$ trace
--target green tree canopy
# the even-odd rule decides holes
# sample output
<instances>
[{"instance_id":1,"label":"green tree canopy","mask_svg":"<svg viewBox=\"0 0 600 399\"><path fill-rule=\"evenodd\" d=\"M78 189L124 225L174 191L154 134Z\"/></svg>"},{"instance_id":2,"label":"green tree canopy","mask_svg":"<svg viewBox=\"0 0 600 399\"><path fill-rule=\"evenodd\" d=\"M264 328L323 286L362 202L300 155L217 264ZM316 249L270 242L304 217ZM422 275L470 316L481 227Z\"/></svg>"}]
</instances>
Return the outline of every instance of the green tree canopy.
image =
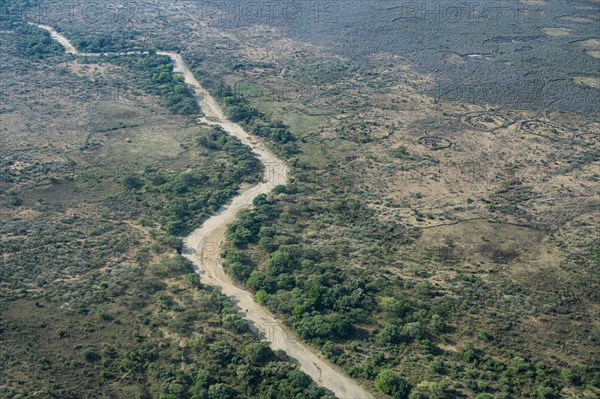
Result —
<instances>
[{"instance_id":1,"label":"green tree canopy","mask_svg":"<svg viewBox=\"0 0 600 399\"><path fill-rule=\"evenodd\" d=\"M397 399L407 399L410 392L410 386L402 376L393 370L389 369L385 369L380 372L376 378L375 382L375 386L380 390L385 393Z\"/></svg>"}]
</instances>

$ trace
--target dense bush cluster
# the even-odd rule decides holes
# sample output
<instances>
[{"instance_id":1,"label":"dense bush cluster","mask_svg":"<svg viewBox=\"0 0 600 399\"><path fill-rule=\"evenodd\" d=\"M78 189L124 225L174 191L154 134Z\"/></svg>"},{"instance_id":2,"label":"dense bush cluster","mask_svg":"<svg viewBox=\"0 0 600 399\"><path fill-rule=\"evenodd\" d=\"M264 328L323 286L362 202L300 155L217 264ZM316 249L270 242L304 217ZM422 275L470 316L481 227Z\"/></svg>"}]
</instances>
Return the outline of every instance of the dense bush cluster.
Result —
<instances>
[{"instance_id":1,"label":"dense bush cluster","mask_svg":"<svg viewBox=\"0 0 600 399\"><path fill-rule=\"evenodd\" d=\"M310 378L286 361L285 356L273 353L267 344L255 339L228 298L217 289L202 286L191 263L160 244L151 251L158 256L138 258L133 266L114 260L102 252L94 253L99 262L83 270L70 269L61 271L61 265L50 262L41 255L30 259L41 264L45 259L43 278L47 280L60 271L60 280L44 286L44 295L22 291L18 298L0 302L4 317L0 321L0 335L7 346L2 348L3 370L9 376L25 372L37 381L34 387L10 378L0 389L0 395L7 398L31 396L32 392L41 390L50 397L89 397L207 399L232 398L293 399L297 398L332 399L332 395L315 385ZM43 252L55 257L52 241L61 241L60 247L72 257L81 257L66 247L74 238L61 235L38 237L38 244L45 243ZM29 316L44 324L43 336L30 322L17 321L14 307L19 307ZM112 246L118 256L126 256L136 241L122 239L124 247ZM119 228L106 224L102 226L105 235L118 239ZM33 278L9 267L8 271L28 282ZM12 262L18 247L5 248ZM79 228L87 222L74 219L71 227ZM66 275L77 278L77 283L63 283ZM12 282L3 279L3 294L9 284L18 289ZM70 298L69 309L64 308L63 298ZM90 241L91 249L100 246ZM98 272L102 264L106 270L102 273ZM27 356L28 362L23 363L22 355ZM149 254L149 247L141 251ZM80 234L77 239L87 238Z\"/></svg>"},{"instance_id":2,"label":"dense bush cluster","mask_svg":"<svg viewBox=\"0 0 600 399\"><path fill-rule=\"evenodd\" d=\"M149 270L155 278L184 279L189 281L185 289L169 289L167 284L153 290L147 299L158 298L159 310L152 312L148 307L151 328L158 330L164 328L174 331L187 341L187 350L181 351L166 344L167 338L157 339L142 339L142 344L115 358L114 363L117 368L107 371L113 375L128 373L149 373L149 380L160 381L160 399L211 399L252 397L263 398L296 398L298 394L305 398L324 399L330 397L324 390L316 387L306 375L277 357L266 344L253 338L245 322L237 316L237 310L225 296L217 289L204 288L188 276L195 276L192 265L184 257L164 258L160 263L152 265ZM198 331L205 330L205 321L209 321L214 327L199 336ZM187 365L183 370L178 366L179 362ZM145 287L140 287L139 293L146 291Z\"/></svg>"},{"instance_id":3,"label":"dense bush cluster","mask_svg":"<svg viewBox=\"0 0 600 399\"><path fill-rule=\"evenodd\" d=\"M154 95L159 96L163 104L176 114L191 116L198 114L199 108L197 103L192 93L185 83L182 76L173 73L173 66L169 57L156 55L152 53L144 56L113 56L109 57L111 62L129 67L132 71L131 78L136 84L147 92Z\"/></svg>"},{"instance_id":4,"label":"dense bush cluster","mask_svg":"<svg viewBox=\"0 0 600 399\"><path fill-rule=\"evenodd\" d=\"M62 46L53 40L48 32L38 27L22 23L17 23L7 26L14 28L17 38L14 50L15 50L16 55L23 57L29 57L37 59L42 59L51 56L55 56L64 53Z\"/></svg>"},{"instance_id":5,"label":"dense bush cluster","mask_svg":"<svg viewBox=\"0 0 600 399\"><path fill-rule=\"evenodd\" d=\"M197 144L213 151L223 152L227 157L227 162L222 164L200 165L184 172L174 172L147 166L142 172L125 176L121 182L127 190L110 201L131 216L156 220L164 227L169 234L182 234L198 226L209 216L216 211L238 192L239 185L244 182L249 183L256 183L262 175L262 165L254 156L251 150L237 139L227 134L219 127L214 127L207 133L197 137Z\"/></svg>"},{"instance_id":6,"label":"dense bush cluster","mask_svg":"<svg viewBox=\"0 0 600 399\"><path fill-rule=\"evenodd\" d=\"M131 46L135 35L133 32L129 32L125 36L122 32L116 35L106 34L96 34L89 36L78 34L73 35L70 39L72 44L80 51L96 53L101 52L107 52L130 51L134 49Z\"/></svg>"},{"instance_id":7,"label":"dense bush cluster","mask_svg":"<svg viewBox=\"0 0 600 399\"><path fill-rule=\"evenodd\" d=\"M153 166L122 178L122 192L104 203L112 219L57 217L24 222L9 219L1 231L11 239L3 241L1 274L3 303L0 331L4 345L0 357L9 371L18 370L42 381L34 390L48 396L111 395L111 387L131 388L123 397L200 398L321 398L330 396L310 383L308 377L280 359L250 335L234 307L219 291L203 287L190 264L180 257L168 255L182 244L176 236L197 225L235 193L240 182L255 182L261 171L247 149L217 129L197 139L198 144L229 158L222 164L169 171ZM395 224L376 218L342 173L320 180L321 188L309 185L309 159L302 158L301 145L288 126L267 115L223 85L210 85L219 79L194 71L223 105L228 117L265 139L294 166L294 182L254 201L255 210L242 212L226 233L230 244L223 253L226 270L256 294L256 300L282 317L293 330L353 376L392 398L527 398L594 397L600 387L598 365L570 365L559 359L550 366L519 340L517 326L538 306L561 317L576 316L569 313L576 294L593 300L598 294L562 289L528 292L513 281L488 280L468 271L445 277L441 286L421 263L397 255L397 243L409 236ZM149 93L160 96L174 113L196 115L195 103L179 77L173 75L168 58L150 55L143 57L123 57L111 61L129 66L135 81ZM62 322L85 326L86 332L123 324L127 334L121 339L83 335L81 340L68 346L70 352L57 355L69 334ZM326 83L354 72L346 65L333 63L303 67L304 79ZM515 203L526 203L536 194L513 185L498 193L496 209L515 214ZM90 52L129 49L124 40L103 36L76 39L78 46ZM439 163L433 156L412 154L400 146L389 153L407 170ZM11 309L17 309L27 302L44 314L58 314L28 330ZM31 396L27 381L10 373L8 386L1 384L1 396ZM363 144L371 141L368 126L360 123L344 126L337 134ZM136 219L142 227L154 227L153 220L160 223L166 231L151 230L150 237L132 236L134 229L122 220ZM43 35L23 44L24 54L37 55L47 38ZM47 173L39 164L23 169L23 176L11 176L11 182L25 181L29 175ZM37 331L52 331L51 350L39 349ZM594 158L592 150L562 168L561 174ZM597 263L600 256L596 245L585 252ZM11 207L23 206L21 196L10 194ZM62 174L61 165L48 165L52 173ZM150 239L152 244L134 249Z\"/></svg>"},{"instance_id":8,"label":"dense bush cluster","mask_svg":"<svg viewBox=\"0 0 600 399\"><path fill-rule=\"evenodd\" d=\"M269 140L273 148L277 153L285 158L292 157L300 152L296 138L287 126L281 121L275 120L259 111L248 102L242 95L233 92L230 87L214 76L199 68L195 68L193 71L195 75L201 82L204 88L210 91L213 96L223 105L226 114L229 119L240 124L251 133Z\"/></svg>"},{"instance_id":9,"label":"dense bush cluster","mask_svg":"<svg viewBox=\"0 0 600 399\"><path fill-rule=\"evenodd\" d=\"M433 398L462 397L468 393L479 398L496 397L559 398L564 387L599 386L600 373L592 368L559 369L510 350L488 353L491 336L483 335L477 346L467 342L455 352L442 350L453 330L452 324L476 306L496 306L501 299L490 294L493 289L479 280L465 276L463 285L447 295L428 282L416 282L391 275L379 266L383 260L388 261L385 245L376 249L368 245L370 236L383 243L379 236L393 234L393 230L384 230L373 221L367 209L349 199L345 203L338 198L349 195L339 191L323 195L335 195L338 201L314 200L311 185L297 183L286 187L279 187L269 196L260 196L255 199L253 210L240 213L236 221L230 225L226 236L230 245L223 250L224 265L229 274L256 293L257 300L282 317L297 335L313 344L334 362L346 368L351 376L368 382L394 398ZM345 246L335 241L326 244L305 239L307 230L318 225L330 229L347 227L346 233L362 231L351 239L356 244ZM363 267L347 266L352 259L359 259Z\"/></svg>"},{"instance_id":10,"label":"dense bush cluster","mask_svg":"<svg viewBox=\"0 0 600 399\"><path fill-rule=\"evenodd\" d=\"M64 189L74 184L72 180L57 178L69 173L68 168L44 171L38 167L24 168L18 178L10 180L15 199L25 198L27 203L14 203L12 207L34 207L42 213L25 220L19 218L2 220L0 250L0 337L5 344L0 351L5 379L0 389L0 397L31 397L37 392L46 397L221 399L225 398L308 399L333 399L332 395L317 386L280 353L276 354L252 335L230 300L216 289L202 286L190 262L175 254L182 240L170 234L195 227L236 193L241 182L254 183L262 177L262 167L249 149L217 127L192 137L187 149L201 153L206 159L191 167L165 168L163 163L155 162L139 172L112 179L80 179L67 205L61 200L33 203L23 182L34 183L33 177L50 172L58 179L48 187ZM105 198L87 198L91 188L99 189ZM118 176L105 170L104 175Z\"/></svg>"}]
</instances>

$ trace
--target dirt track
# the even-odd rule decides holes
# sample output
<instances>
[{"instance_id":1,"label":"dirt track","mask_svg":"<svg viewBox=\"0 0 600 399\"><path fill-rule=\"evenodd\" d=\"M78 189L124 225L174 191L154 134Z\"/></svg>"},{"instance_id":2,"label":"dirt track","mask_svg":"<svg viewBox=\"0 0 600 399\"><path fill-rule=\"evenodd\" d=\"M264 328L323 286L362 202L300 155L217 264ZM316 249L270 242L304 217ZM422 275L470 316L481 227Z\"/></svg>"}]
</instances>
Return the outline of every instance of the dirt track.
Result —
<instances>
[{"instance_id":1,"label":"dirt track","mask_svg":"<svg viewBox=\"0 0 600 399\"><path fill-rule=\"evenodd\" d=\"M283 350L309 375L320 385L332 391L339 399L374 399L372 395L321 357L313 350L284 329L276 318L265 308L256 303L252 294L236 286L223 269L220 259L220 248L225 239L224 235L228 224L233 221L239 210L250 207L256 195L269 193L275 186L286 183L288 179L288 170L286 165L281 161L262 144L243 130L240 126L226 119L215 99L204 90L188 68L180 55L172 52L157 52L171 58L174 64L174 71L183 75L186 83L191 87L201 108L205 115L200 122L221 127L228 133L238 138L243 143L251 147L266 169L263 181L236 196L230 203L206 221L197 229L184 239L184 255L194 263L204 284L220 286L222 290L240 309L239 315L247 320L255 332L269 343L273 350ZM66 38L48 26L36 25L51 33L52 38L65 47L66 53L84 56L94 54L80 54Z\"/></svg>"}]
</instances>

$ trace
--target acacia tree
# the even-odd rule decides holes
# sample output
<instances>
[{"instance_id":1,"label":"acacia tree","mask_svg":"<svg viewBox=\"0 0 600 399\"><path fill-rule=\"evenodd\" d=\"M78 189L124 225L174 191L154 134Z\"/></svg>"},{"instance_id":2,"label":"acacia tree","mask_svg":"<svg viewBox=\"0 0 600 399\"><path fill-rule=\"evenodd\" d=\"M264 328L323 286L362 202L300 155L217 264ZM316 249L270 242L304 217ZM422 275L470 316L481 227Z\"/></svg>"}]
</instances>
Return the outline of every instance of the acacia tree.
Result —
<instances>
[{"instance_id":1,"label":"acacia tree","mask_svg":"<svg viewBox=\"0 0 600 399\"><path fill-rule=\"evenodd\" d=\"M263 342L252 342L245 345L244 351L247 359L249 363L256 365L262 364L268 360L271 354L271 350L267 344Z\"/></svg>"},{"instance_id":2,"label":"acacia tree","mask_svg":"<svg viewBox=\"0 0 600 399\"><path fill-rule=\"evenodd\" d=\"M398 373L390 369L385 369L380 372L376 378L375 382L375 386L380 390L385 393L397 399L407 399L410 392L410 386L406 380Z\"/></svg>"},{"instance_id":3,"label":"acacia tree","mask_svg":"<svg viewBox=\"0 0 600 399\"><path fill-rule=\"evenodd\" d=\"M278 274L289 272L295 268L296 262L289 252L285 251L277 250L270 255L270 258L267 264L267 270L273 275L280 275Z\"/></svg>"}]
</instances>

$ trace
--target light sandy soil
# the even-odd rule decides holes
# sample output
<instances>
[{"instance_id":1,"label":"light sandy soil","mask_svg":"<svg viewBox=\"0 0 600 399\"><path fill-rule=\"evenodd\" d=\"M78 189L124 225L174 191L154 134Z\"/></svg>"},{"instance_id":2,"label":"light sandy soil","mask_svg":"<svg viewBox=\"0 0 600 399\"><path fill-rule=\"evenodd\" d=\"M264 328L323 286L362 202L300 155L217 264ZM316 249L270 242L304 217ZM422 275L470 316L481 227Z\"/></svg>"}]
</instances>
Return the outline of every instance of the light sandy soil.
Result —
<instances>
[{"instance_id":1,"label":"light sandy soil","mask_svg":"<svg viewBox=\"0 0 600 399\"><path fill-rule=\"evenodd\" d=\"M593 88L600 89L600 77L591 77L587 76L589 77L574 77L573 80L575 83L588 86Z\"/></svg>"},{"instance_id":2,"label":"light sandy soil","mask_svg":"<svg viewBox=\"0 0 600 399\"><path fill-rule=\"evenodd\" d=\"M320 356L314 350L298 340L265 308L255 303L253 294L236 286L223 269L220 257L220 248L225 239L226 226L233 221L239 210L251 207L253 199L258 195L270 192L275 186L288 183L288 167L261 143L246 132L238 125L226 119L216 100L202 88L179 54L161 51L156 54L169 56L174 64L174 72L182 74L186 82L193 90L197 100L205 116L199 120L203 123L219 126L245 144L252 148L265 167L264 181L241 193L197 229L184 239L184 255L194 263L203 283L220 286L222 290L240 309L239 315L247 320L255 332L263 339L267 341L273 350L282 350L299 365L300 369L309 375L320 385L332 391L339 399L374 399L372 395ZM50 32L51 36L65 48L66 53L84 56L95 56L99 54L79 53L67 39L49 26L36 25Z\"/></svg>"},{"instance_id":3,"label":"light sandy soil","mask_svg":"<svg viewBox=\"0 0 600 399\"><path fill-rule=\"evenodd\" d=\"M77 54L78 52L76 49L67 38L60 34L51 27L46 25L34 24L30 23L30 25L36 26L49 32L52 39L56 41L64 47L67 54Z\"/></svg>"},{"instance_id":4,"label":"light sandy soil","mask_svg":"<svg viewBox=\"0 0 600 399\"><path fill-rule=\"evenodd\" d=\"M564 36L568 36L571 34L572 30L567 28L553 28L549 27L547 28L543 28L542 30L546 35L553 36L559 36L557 37Z\"/></svg>"},{"instance_id":5,"label":"light sandy soil","mask_svg":"<svg viewBox=\"0 0 600 399\"><path fill-rule=\"evenodd\" d=\"M545 0L522 0L521 2L525 4L532 5L541 5L545 3Z\"/></svg>"},{"instance_id":6,"label":"light sandy soil","mask_svg":"<svg viewBox=\"0 0 600 399\"><path fill-rule=\"evenodd\" d=\"M600 58L600 39L595 38L593 39L588 39L583 41L575 42L574 44L584 49L587 55L597 58Z\"/></svg>"},{"instance_id":7,"label":"light sandy soil","mask_svg":"<svg viewBox=\"0 0 600 399\"><path fill-rule=\"evenodd\" d=\"M591 19L582 17L564 16L566 17L559 17L558 19L572 22L581 23L585 23L585 24L595 22Z\"/></svg>"}]
</instances>

